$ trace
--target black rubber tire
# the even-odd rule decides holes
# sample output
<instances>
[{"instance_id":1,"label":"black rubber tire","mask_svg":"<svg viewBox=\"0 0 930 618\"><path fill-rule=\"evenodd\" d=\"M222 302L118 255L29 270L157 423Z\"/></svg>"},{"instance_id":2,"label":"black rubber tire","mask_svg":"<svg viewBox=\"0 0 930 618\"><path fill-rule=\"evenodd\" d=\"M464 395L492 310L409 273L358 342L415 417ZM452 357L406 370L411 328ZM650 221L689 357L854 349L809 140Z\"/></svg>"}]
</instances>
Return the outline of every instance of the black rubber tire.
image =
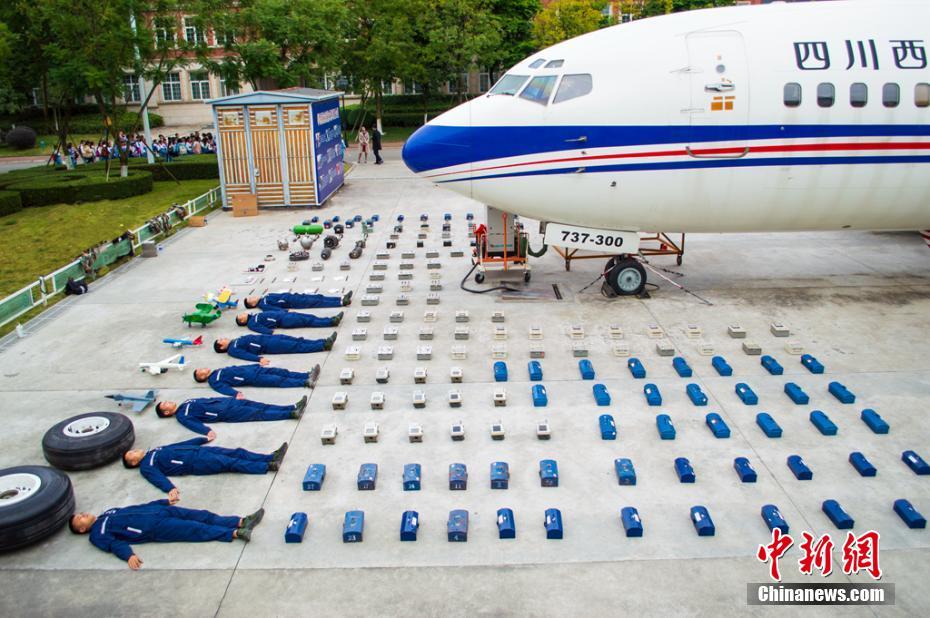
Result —
<instances>
[{"instance_id":1,"label":"black rubber tire","mask_svg":"<svg viewBox=\"0 0 930 618\"><path fill-rule=\"evenodd\" d=\"M531 272L527 271L524 274L523 278L525 283L529 283L531 279Z\"/></svg>"},{"instance_id":2,"label":"black rubber tire","mask_svg":"<svg viewBox=\"0 0 930 618\"><path fill-rule=\"evenodd\" d=\"M620 296L633 296L641 294L645 288L647 278L645 270L641 264L636 260L632 258L625 258L617 261L615 265L608 271L606 279L609 286Z\"/></svg>"},{"instance_id":3,"label":"black rubber tire","mask_svg":"<svg viewBox=\"0 0 930 618\"><path fill-rule=\"evenodd\" d=\"M485 275L482 273L477 273L474 278L475 282L478 284L484 283L485 279Z\"/></svg>"},{"instance_id":4,"label":"black rubber tire","mask_svg":"<svg viewBox=\"0 0 930 618\"><path fill-rule=\"evenodd\" d=\"M75 500L71 480L66 474L45 466L19 466L0 470L0 477L16 474L33 474L41 479L41 486L32 496L18 503L0 507L0 552L11 551L40 541L52 535L65 525L75 510Z\"/></svg>"},{"instance_id":5,"label":"black rubber tire","mask_svg":"<svg viewBox=\"0 0 930 618\"><path fill-rule=\"evenodd\" d=\"M91 412L72 417L59 422L47 431L42 442L43 450L46 460L52 465L63 470L75 471L96 468L116 460L132 447L135 438L133 425L130 419L122 414L107 412ZM83 418L93 416L106 417L111 424L98 433L81 437L70 436L64 433L64 428L70 423Z\"/></svg>"}]
</instances>

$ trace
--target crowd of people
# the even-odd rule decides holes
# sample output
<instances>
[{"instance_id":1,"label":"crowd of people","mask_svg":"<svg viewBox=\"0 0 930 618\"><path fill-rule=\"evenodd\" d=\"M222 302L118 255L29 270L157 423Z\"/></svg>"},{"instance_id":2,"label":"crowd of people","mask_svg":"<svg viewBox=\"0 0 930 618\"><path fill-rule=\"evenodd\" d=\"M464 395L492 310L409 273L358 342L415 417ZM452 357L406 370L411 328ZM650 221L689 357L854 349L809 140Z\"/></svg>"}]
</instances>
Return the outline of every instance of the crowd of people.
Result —
<instances>
[{"instance_id":1,"label":"crowd of people","mask_svg":"<svg viewBox=\"0 0 930 618\"><path fill-rule=\"evenodd\" d=\"M90 164L108 159L119 159L122 149L126 149L130 158L146 157L149 148L142 133L129 136L121 131L115 140L99 140L96 144L91 140L83 140L76 144L68 142L63 153L55 151L56 164L65 164L65 157L69 159L72 167L83 164ZM152 152L157 159L168 161L187 155L216 154L216 143L213 134L208 132L202 133L196 131L186 136L182 136L176 133L172 136L158 135L151 145Z\"/></svg>"}]
</instances>

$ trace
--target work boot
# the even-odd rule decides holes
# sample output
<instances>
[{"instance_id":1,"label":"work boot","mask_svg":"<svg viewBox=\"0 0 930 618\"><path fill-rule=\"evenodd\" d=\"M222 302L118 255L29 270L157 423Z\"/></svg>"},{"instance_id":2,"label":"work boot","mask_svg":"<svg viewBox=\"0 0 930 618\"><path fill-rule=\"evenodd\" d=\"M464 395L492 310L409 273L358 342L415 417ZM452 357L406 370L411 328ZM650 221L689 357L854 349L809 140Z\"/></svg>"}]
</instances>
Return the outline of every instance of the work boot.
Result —
<instances>
[{"instance_id":1,"label":"work boot","mask_svg":"<svg viewBox=\"0 0 930 618\"><path fill-rule=\"evenodd\" d=\"M333 332L330 336L323 340L324 350L328 351L332 349L335 341L337 337L337 333Z\"/></svg>"},{"instance_id":2,"label":"work boot","mask_svg":"<svg viewBox=\"0 0 930 618\"><path fill-rule=\"evenodd\" d=\"M288 449L288 443L284 442L273 454L273 458L271 463L277 464L278 468L280 465L283 460Z\"/></svg>"},{"instance_id":3,"label":"work boot","mask_svg":"<svg viewBox=\"0 0 930 618\"><path fill-rule=\"evenodd\" d=\"M291 413L291 418L297 419L301 418L306 408L308 401L308 396L303 396L295 405L294 409Z\"/></svg>"},{"instance_id":4,"label":"work boot","mask_svg":"<svg viewBox=\"0 0 930 618\"><path fill-rule=\"evenodd\" d=\"M352 291L348 291L342 298L341 300L342 306L348 306L351 304L351 300L353 293Z\"/></svg>"},{"instance_id":5,"label":"work boot","mask_svg":"<svg viewBox=\"0 0 930 618\"><path fill-rule=\"evenodd\" d=\"M235 533L237 539L242 541L246 543L250 542L251 538L251 528L246 527L242 527L237 529Z\"/></svg>"},{"instance_id":6,"label":"work boot","mask_svg":"<svg viewBox=\"0 0 930 618\"><path fill-rule=\"evenodd\" d=\"M338 326L341 322L344 316L344 312L339 312L339 313L331 318L331 326Z\"/></svg>"},{"instance_id":7,"label":"work boot","mask_svg":"<svg viewBox=\"0 0 930 618\"><path fill-rule=\"evenodd\" d=\"M249 531L260 523L264 514L264 509L260 508L252 514L248 515L242 519L242 523L238 528L240 535L244 529ZM245 539L247 542L248 538Z\"/></svg>"},{"instance_id":8,"label":"work boot","mask_svg":"<svg viewBox=\"0 0 930 618\"><path fill-rule=\"evenodd\" d=\"M321 369L319 363L310 370L307 382L306 383L307 388L314 389L319 377Z\"/></svg>"}]
</instances>

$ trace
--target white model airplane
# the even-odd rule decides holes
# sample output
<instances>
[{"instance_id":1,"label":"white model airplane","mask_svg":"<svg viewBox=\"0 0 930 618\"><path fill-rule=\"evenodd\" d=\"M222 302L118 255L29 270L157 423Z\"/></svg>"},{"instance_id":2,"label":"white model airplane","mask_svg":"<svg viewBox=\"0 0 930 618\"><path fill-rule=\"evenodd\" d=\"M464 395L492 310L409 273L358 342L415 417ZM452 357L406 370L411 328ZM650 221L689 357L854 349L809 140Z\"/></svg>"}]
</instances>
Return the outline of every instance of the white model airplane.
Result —
<instances>
[{"instance_id":1,"label":"white model airplane","mask_svg":"<svg viewBox=\"0 0 930 618\"><path fill-rule=\"evenodd\" d=\"M596 31L545 49L513 67L489 92L430 121L407 141L402 155L407 166L426 179L501 210L540 220L546 227L547 244L618 253L606 266L607 282L618 294L638 294L645 284L645 271L636 259L640 232L756 232L818 230L923 230L930 227L930 30L930 3L925 0L839 1L733 7L686 12L638 21Z\"/></svg>"},{"instance_id":2,"label":"white model airplane","mask_svg":"<svg viewBox=\"0 0 930 618\"><path fill-rule=\"evenodd\" d=\"M139 363L140 370L155 375L165 373L172 369L176 369L181 372L186 368L184 356L179 354L170 357L158 362L152 363Z\"/></svg>"}]
</instances>

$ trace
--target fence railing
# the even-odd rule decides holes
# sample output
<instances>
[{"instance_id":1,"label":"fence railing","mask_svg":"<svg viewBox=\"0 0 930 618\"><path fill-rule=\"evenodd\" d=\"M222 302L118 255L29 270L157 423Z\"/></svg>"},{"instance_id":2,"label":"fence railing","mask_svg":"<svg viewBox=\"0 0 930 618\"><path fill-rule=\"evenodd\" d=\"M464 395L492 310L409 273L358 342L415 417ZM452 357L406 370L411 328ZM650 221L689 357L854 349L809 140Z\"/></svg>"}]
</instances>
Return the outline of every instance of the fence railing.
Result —
<instances>
[{"instance_id":1,"label":"fence railing","mask_svg":"<svg viewBox=\"0 0 930 618\"><path fill-rule=\"evenodd\" d=\"M40 277L34 282L0 300L0 328L40 305L47 305L49 299L63 292L69 278L80 280L88 276L84 259L79 258L47 275ZM132 231L133 237L97 247L98 252L90 268L90 272L95 272L101 268L109 265L139 248L142 243L163 236L166 230L154 228L147 223ZM182 216L174 207L164 213L172 227L179 223L208 209L220 201L220 188L217 187L181 205L186 213Z\"/></svg>"}]
</instances>

